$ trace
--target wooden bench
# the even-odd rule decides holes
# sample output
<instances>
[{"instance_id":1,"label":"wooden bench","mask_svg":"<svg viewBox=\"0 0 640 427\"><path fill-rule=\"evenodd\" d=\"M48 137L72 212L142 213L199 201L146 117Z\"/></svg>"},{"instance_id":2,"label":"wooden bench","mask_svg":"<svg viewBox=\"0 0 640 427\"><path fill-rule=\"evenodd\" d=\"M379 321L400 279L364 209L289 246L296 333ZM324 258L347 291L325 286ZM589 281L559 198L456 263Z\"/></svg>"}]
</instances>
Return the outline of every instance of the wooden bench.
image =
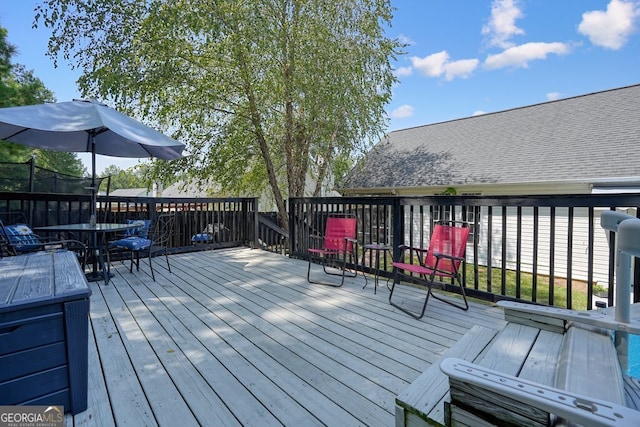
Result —
<instances>
[{"instance_id":1,"label":"wooden bench","mask_svg":"<svg viewBox=\"0 0 640 427\"><path fill-rule=\"evenodd\" d=\"M453 425L480 426L502 424L506 421L514 425L550 425L556 421L557 416L589 421L586 424L598 425L598 416L605 426L628 422L640 424L640 412L630 408L629 396L638 391L625 393L625 386L638 384L623 376L609 329L576 323L562 318L557 312L549 316L519 311L519 307L505 307L505 318L510 322L498 333L476 326L441 358L442 363L435 363L396 398L396 426ZM489 339L484 348L470 346L468 342L479 341L479 337ZM585 418L579 418L592 408L598 408L596 417L591 411ZM555 401L549 405L548 396L553 396ZM615 326L626 330L628 325ZM442 375L446 378L443 386Z\"/></svg>"},{"instance_id":2,"label":"wooden bench","mask_svg":"<svg viewBox=\"0 0 640 427\"><path fill-rule=\"evenodd\" d=\"M450 377L449 425L494 425L507 423L526 426L538 425L542 426L553 425L562 419L570 423L611 426L616 425L640 426L640 413L634 408L629 408L625 393L625 382L610 330L637 331L637 324L621 324L593 312L579 312L552 308L553 313L544 313L551 308L536 308L526 304L503 303L506 319L510 321L505 330L518 325L524 328L520 336L513 336L514 340L505 341L502 333L497 336L484 358L475 363L450 359L443 361L441 367ZM525 334L539 331L532 351L523 359L513 354L510 345L523 351L531 340ZM522 367L517 370L518 360L522 360ZM540 348L547 355L540 358Z\"/></svg>"}]
</instances>

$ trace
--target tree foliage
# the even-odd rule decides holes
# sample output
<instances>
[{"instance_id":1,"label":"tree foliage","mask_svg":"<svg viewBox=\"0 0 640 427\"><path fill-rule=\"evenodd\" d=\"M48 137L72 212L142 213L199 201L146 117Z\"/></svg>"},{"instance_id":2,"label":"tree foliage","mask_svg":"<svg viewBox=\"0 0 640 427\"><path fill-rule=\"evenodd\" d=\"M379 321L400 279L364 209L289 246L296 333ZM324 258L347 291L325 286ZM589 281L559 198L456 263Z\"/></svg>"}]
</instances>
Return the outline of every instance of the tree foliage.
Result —
<instances>
[{"instance_id":1,"label":"tree foliage","mask_svg":"<svg viewBox=\"0 0 640 427\"><path fill-rule=\"evenodd\" d=\"M8 31L0 26L0 107L6 107L32 105L48 102L55 102L55 98L52 92L44 86L43 82L35 76L33 70L26 70L23 65L12 63L12 56L16 54L17 48L8 42ZM28 161L34 154L37 166L70 175L81 176L87 173L80 159L73 153L52 151L34 148L24 145L9 143L4 141L0 143L0 160L4 162L22 163Z\"/></svg>"},{"instance_id":2,"label":"tree foliage","mask_svg":"<svg viewBox=\"0 0 640 427\"><path fill-rule=\"evenodd\" d=\"M60 53L83 71L79 84L85 95L109 100L125 111L160 127L188 145L191 156L156 167L155 174L182 174L186 178L215 183L240 195L259 194L268 186L282 215L285 211L284 198L305 195L305 184L308 178L318 181L317 191L341 173L353 158L364 152L382 133L386 125L385 105L389 100L394 80L389 60L400 50L400 43L384 36L384 27L390 24L392 11L388 0L47 0L38 10L37 19L53 30L49 52L55 59Z\"/></svg>"},{"instance_id":3,"label":"tree foliage","mask_svg":"<svg viewBox=\"0 0 640 427\"><path fill-rule=\"evenodd\" d=\"M104 169L101 175L103 177L110 176L109 190L112 191L119 189L134 188L143 188L152 189L154 181L149 180L150 174L149 169L151 166L149 162L145 162L126 169L122 169L115 165L111 165ZM171 177L161 183L166 187L177 181ZM106 191L107 180L104 180L101 185L100 190L102 191Z\"/></svg>"},{"instance_id":4,"label":"tree foliage","mask_svg":"<svg viewBox=\"0 0 640 427\"><path fill-rule=\"evenodd\" d=\"M149 187L149 184L143 175L144 168L139 167L135 167L128 169L122 169L114 165L110 165L105 169L101 175L102 177L110 176L109 190L113 191L117 189L130 188L144 188ZM106 191L107 180L102 182L100 190L102 191Z\"/></svg>"}]
</instances>

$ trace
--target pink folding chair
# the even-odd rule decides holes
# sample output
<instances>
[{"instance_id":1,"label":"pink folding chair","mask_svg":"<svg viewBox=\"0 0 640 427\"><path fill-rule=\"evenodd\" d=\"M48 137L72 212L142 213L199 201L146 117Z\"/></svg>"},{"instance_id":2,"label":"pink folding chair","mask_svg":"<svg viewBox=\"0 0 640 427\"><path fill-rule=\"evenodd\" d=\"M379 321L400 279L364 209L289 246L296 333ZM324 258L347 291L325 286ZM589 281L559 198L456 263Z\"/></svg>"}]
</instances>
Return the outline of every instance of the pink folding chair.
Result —
<instances>
[{"instance_id":1,"label":"pink folding chair","mask_svg":"<svg viewBox=\"0 0 640 427\"><path fill-rule=\"evenodd\" d=\"M461 280L460 265L464 260L465 251L470 229L466 223L462 226L435 224L431 237L428 249L414 248L403 245L400 248L402 252L400 259L392 264L394 268L394 278L389 297L390 304L417 319L423 318L427 305L430 296L460 309L467 310L469 306L467 300L464 287ZM421 311L417 313L406 308L399 303L392 300L396 286L399 282L399 276L410 277L413 283L425 287L427 291ZM452 284L458 284L465 305L458 304L436 295L431 291L436 277L452 279ZM404 253L408 249L411 257L414 252L419 254L419 264L401 262L404 258ZM421 254L425 254L424 259Z\"/></svg>"},{"instance_id":2,"label":"pink folding chair","mask_svg":"<svg viewBox=\"0 0 640 427\"><path fill-rule=\"evenodd\" d=\"M308 251L308 267L307 278L308 282L338 287L343 286L345 277L355 277L358 271L354 269L353 274L346 274L348 257L350 263L354 263L357 259L357 242L356 238L357 228L357 218L353 216L331 216L327 218L324 236L314 235L310 236L311 241ZM310 280L311 266L313 260L319 260L323 267L323 271L327 274L341 276L340 284L328 283ZM331 269L339 270L339 272L332 271Z\"/></svg>"}]
</instances>

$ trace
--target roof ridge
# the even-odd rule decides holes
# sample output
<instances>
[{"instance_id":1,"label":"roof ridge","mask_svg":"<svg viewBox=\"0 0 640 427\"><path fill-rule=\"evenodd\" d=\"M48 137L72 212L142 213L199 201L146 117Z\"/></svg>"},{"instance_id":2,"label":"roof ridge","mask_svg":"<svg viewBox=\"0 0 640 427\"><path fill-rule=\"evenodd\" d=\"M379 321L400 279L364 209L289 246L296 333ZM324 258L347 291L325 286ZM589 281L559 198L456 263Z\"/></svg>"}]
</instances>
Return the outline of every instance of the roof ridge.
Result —
<instances>
[{"instance_id":1,"label":"roof ridge","mask_svg":"<svg viewBox=\"0 0 640 427\"><path fill-rule=\"evenodd\" d=\"M469 120L492 115L536 107L542 105L565 102L585 97L621 90L629 89L635 87L639 87L640 83L636 84L602 90L589 93L571 96L527 105L515 107L469 116L461 117L453 119L436 122L399 129L394 130L387 133L390 134L415 129L459 121Z\"/></svg>"}]
</instances>

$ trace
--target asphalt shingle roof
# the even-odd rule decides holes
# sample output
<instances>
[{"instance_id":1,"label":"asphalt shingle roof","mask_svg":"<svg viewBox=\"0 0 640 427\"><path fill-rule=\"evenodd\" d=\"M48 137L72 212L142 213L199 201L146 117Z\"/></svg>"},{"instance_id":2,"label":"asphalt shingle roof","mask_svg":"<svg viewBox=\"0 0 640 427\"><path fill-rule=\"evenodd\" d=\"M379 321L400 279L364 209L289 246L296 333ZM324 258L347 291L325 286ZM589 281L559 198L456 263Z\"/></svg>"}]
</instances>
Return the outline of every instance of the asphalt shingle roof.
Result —
<instances>
[{"instance_id":1,"label":"asphalt shingle roof","mask_svg":"<svg viewBox=\"0 0 640 427\"><path fill-rule=\"evenodd\" d=\"M576 180L591 180L640 176L640 85L626 87L569 98L488 114L390 132L384 140L377 144L351 172L345 187L350 189L438 186L449 186L484 183L489 184Z\"/></svg>"}]
</instances>

